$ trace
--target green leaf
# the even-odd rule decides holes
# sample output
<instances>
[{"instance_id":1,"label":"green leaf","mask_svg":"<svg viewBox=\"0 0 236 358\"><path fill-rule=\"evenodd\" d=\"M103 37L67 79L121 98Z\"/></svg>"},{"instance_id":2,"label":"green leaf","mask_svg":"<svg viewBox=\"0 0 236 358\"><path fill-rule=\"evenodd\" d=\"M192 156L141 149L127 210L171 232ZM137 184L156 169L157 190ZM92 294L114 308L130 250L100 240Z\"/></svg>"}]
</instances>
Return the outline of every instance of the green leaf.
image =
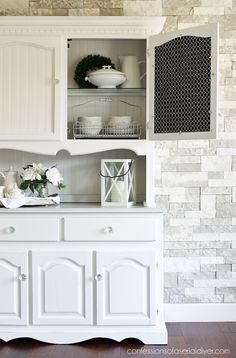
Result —
<instances>
[{"instance_id":1,"label":"green leaf","mask_svg":"<svg viewBox=\"0 0 236 358\"><path fill-rule=\"evenodd\" d=\"M27 181L25 181L20 184L20 189L22 190L26 190L29 186L29 182Z\"/></svg>"},{"instance_id":2,"label":"green leaf","mask_svg":"<svg viewBox=\"0 0 236 358\"><path fill-rule=\"evenodd\" d=\"M62 189L65 189L66 187L66 185L62 183L60 183L59 182L58 187L60 190Z\"/></svg>"},{"instance_id":3,"label":"green leaf","mask_svg":"<svg viewBox=\"0 0 236 358\"><path fill-rule=\"evenodd\" d=\"M29 185L30 190L33 192L35 192L35 188L33 183L32 181Z\"/></svg>"}]
</instances>

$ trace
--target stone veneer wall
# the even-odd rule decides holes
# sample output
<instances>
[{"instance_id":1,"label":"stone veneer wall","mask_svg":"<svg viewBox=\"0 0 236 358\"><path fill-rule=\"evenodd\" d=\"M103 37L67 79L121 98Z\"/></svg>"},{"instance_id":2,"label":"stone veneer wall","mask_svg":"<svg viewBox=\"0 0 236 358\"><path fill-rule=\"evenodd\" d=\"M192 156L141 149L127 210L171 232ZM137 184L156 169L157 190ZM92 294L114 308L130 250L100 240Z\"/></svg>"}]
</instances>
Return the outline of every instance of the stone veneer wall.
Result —
<instances>
[{"instance_id":1,"label":"stone veneer wall","mask_svg":"<svg viewBox=\"0 0 236 358\"><path fill-rule=\"evenodd\" d=\"M165 205L167 212L165 216L165 302L169 303L228 302L236 302L236 141L236 0L93 0L0 0L0 15L132 15L161 15L166 16L164 31L169 31L218 21L220 25L220 71L218 140L177 141L163 142L156 143L156 154L157 158L156 173L156 199Z\"/></svg>"}]
</instances>

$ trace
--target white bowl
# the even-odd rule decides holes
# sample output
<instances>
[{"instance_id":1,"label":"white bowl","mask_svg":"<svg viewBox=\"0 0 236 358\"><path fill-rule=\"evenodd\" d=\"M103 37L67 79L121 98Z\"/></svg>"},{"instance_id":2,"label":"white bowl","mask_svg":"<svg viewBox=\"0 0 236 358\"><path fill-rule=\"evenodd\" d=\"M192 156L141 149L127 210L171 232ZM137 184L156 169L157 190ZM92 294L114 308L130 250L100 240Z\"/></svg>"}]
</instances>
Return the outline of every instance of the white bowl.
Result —
<instances>
[{"instance_id":1,"label":"white bowl","mask_svg":"<svg viewBox=\"0 0 236 358\"><path fill-rule=\"evenodd\" d=\"M85 76L85 80L90 82L99 88L115 88L121 84L125 81L126 81L126 77L124 73L121 72L111 68L111 66L103 66L103 69L100 69L96 71L90 72L86 78Z\"/></svg>"},{"instance_id":2,"label":"white bowl","mask_svg":"<svg viewBox=\"0 0 236 358\"><path fill-rule=\"evenodd\" d=\"M94 136L98 135L102 129L102 126L90 126L88 127L82 127L81 129L81 133L84 134Z\"/></svg>"},{"instance_id":3,"label":"white bowl","mask_svg":"<svg viewBox=\"0 0 236 358\"><path fill-rule=\"evenodd\" d=\"M100 116L86 116L82 117L78 117L78 123L80 126L80 133L83 134L94 136L98 134L102 130L103 124L102 117Z\"/></svg>"},{"instance_id":4,"label":"white bowl","mask_svg":"<svg viewBox=\"0 0 236 358\"><path fill-rule=\"evenodd\" d=\"M82 117L78 117L78 122L84 125L102 125L102 117L100 116L84 116Z\"/></svg>"},{"instance_id":5,"label":"white bowl","mask_svg":"<svg viewBox=\"0 0 236 358\"><path fill-rule=\"evenodd\" d=\"M111 126L116 126L122 128L128 128L132 120L132 117L130 116L111 116L108 124Z\"/></svg>"}]
</instances>

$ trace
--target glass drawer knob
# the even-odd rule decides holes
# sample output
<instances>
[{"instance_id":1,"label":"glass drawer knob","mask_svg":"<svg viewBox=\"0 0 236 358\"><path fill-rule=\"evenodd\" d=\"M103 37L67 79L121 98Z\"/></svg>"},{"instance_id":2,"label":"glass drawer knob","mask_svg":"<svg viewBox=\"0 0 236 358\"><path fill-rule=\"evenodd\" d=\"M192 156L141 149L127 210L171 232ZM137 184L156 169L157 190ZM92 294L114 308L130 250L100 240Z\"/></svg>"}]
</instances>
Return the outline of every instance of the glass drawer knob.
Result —
<instances>
[{"instance_id":1,"label":"glass drawer knob","mask_svg":"<svg viewBox=\"0 0 236 358\"><path fill-rule=\"evenodd\" d=\"M102 275L101 274L97 274L96 276L95 274L95 280L97 281L101 281L102 279Z\"/></svg>"},{"instance_id":2,"label":"glass drawer knob","mask_svg":"<svg viewBox=\"0 0 236 358\"><path fill-rule=\"evenodd\" d=\"M20 274L18 278L19 278L20 281L25 281L27 279L27 275L25 274Z\"/></svg>"},{"instance_id":3,"label":"glass drawer knob","mask_svg":"<svg viewBox=\"0 0 236 358\"><path fill-rule=\"evenodd\" d=\"M107 226L109 227L104 228L104 233L106 234L113 233L113 228L111 226Z\"/></svg>"},{"instance_id":4,"label":"glass drawer knob","mask_svg":"<svg viewBox=\"0 0 236 358\"><path fill-rule=\"evenodd\" d=\"M7 234L12 234L16 231L14 227L12 226L9 227L5 229L7 230L5 230Z\"/></svg>"}]
</instances>

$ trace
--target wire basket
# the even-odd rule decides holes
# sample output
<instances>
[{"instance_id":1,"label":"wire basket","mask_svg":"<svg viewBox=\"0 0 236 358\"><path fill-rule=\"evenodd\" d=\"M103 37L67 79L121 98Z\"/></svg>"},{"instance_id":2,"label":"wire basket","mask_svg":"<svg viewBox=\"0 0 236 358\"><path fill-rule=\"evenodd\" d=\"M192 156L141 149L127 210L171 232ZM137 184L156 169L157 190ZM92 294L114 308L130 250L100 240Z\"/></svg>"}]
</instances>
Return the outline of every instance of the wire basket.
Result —
<instances>
[{"instance_id":1,"label":"wire basket","mask_svg":"<svg viewBox=\"0 0 236 358\"><path fill-rule=\"evenodd\" d=\"M115 139L115 138L119 139L123 138L132 139L140 139L141 137L141 126L136 122L132 122L128 127L120 126L115 126L107 124L104 124L102 128L99 126L89 126L78 123L80 122L75 122L73 125L73 135L74 139L93 138L101 138L111 138Z\"/></svg>"}]
</instances>

